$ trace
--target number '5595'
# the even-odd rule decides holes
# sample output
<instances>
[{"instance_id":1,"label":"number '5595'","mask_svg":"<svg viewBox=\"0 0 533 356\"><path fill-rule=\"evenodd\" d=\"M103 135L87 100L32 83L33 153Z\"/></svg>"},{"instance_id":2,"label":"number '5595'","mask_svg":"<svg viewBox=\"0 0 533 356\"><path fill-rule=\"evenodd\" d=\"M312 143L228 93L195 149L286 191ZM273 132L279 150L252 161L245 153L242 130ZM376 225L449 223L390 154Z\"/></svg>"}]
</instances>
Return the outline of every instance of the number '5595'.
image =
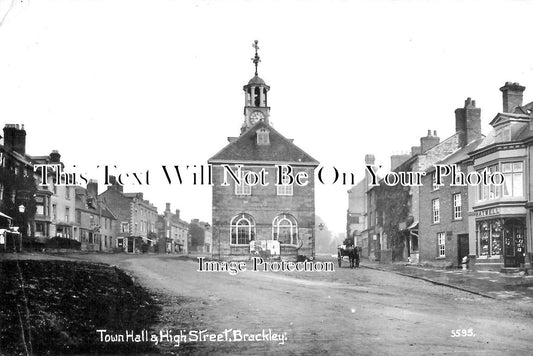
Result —
<instances>
[{"instance_id":1,"label":"number '5595'","mask_svg":"<svg viewBox=\"0 0 533 356\"><path fill-rule=\"evenodd\" d=\"M451 330L451 337L475 337L475 334L473 329L471 328L467 329L457 329Z\"/></svg>"}]
</instances>

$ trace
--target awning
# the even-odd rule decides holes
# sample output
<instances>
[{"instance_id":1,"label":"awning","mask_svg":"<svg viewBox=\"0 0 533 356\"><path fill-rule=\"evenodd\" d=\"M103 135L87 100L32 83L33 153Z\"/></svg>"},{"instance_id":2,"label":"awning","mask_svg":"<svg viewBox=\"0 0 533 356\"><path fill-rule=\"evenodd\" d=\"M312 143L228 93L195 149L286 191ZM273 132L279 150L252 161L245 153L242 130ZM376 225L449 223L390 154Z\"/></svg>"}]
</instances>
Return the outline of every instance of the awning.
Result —
<instances>
[{"instance_id":1,"label":"awning","mask_svg":"<svg viewBox=\"0 0 533 356\"><path fill-rule=\"evenodd\" d=\"M408 230L417 229L418 229L418 225L419 223L418 221L414 221L409 227L407 227Z\"/></svg>"},{"instance_id":2,"label":"awning","mask_svg":"<svg viewBox=\"0 0 533 356\"><path fill-rule=\"evenodd\" d=\"M0 212L0 217L2 217L12 220L14 219L10 217L9 216L4 214Z\"/></svg>"}]
</instances>

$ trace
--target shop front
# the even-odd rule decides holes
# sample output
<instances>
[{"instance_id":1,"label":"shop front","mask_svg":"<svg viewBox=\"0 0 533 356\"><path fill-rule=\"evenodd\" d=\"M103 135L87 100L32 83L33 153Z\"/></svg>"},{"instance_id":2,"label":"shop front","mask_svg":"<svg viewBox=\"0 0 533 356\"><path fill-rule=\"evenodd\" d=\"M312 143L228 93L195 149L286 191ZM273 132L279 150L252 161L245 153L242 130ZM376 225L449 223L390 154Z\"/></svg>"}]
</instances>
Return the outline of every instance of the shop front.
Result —
<instances>
[{"instance_id":1,"label":"shop front","mask_svg":"<svg viewBox=\"0 0 533 356\"><path fill-rule=\"evenodd\" d=\"M476 251L478 261L476 264L481 265L485 264L489 265L493 264L497 264L503 267L524 267L526 254L527 254L525 241L526 231L526 219L525 214L522 216L507 216L497 215L489 217L478 216L476 219Z\"/></svg>"}]
</instances>

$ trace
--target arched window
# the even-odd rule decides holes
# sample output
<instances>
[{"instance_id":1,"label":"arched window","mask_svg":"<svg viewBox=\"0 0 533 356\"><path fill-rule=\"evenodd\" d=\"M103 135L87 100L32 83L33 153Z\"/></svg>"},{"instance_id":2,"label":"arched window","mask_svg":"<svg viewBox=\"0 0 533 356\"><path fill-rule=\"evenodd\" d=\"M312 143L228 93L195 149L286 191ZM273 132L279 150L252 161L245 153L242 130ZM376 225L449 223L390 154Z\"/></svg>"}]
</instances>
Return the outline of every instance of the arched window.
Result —
<instances>
[{"instance_id":1,"label":"arched window","mask_svg":"<svg viewBox=\"0 0 533 356\"><path fill-rule=\"evenodd\" d=\"M280 244L284 244L297 245L298 241L298 228L296 219L292 215L288 214L281 214L276 217L273 221L272 232L272 239L280 242Z\"/></svg>"},{"instance_id":2,"label":"arched window","mask_svg":"<svg viewBox=\"0 0 533 356\"><path fill-rule=\"evenodd\" d=\"M242 213L232 218L230 228L231 244L236 245L240 245L249 244L251 240L255 240L255 221L251 215Z\"/></svg>"},{"instance_id":3,"label":"arched window","mask_svg":"<svg viewBox=\"0 0 533 356\"><path fill-rule=\"evenodd\" d=\"M261 106L260 101L260 93L261 89L260 87L256 87L255 89L254 98L254 105L255 107L259 107Z\"/></svg>"}]
</instances>

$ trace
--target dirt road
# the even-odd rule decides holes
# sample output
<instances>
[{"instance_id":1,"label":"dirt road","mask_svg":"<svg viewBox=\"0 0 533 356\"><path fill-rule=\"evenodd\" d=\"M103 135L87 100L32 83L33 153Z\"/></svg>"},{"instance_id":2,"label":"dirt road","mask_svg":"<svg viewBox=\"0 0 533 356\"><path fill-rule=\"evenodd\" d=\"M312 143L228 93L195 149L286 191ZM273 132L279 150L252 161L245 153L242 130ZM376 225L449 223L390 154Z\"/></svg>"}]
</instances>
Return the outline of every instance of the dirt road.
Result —
<instances>
[{"instance_id":1,"label":"dirt road","mask_svg":"<svg viewBox=\"0 0 533 356\"><path fill-rule=\"evenodd\" d=\"M197 262L181 260L170 256L125 256L118 263L115 256L91 255L90 259L116 264L130 272L144 285L161 295L166 305L160 328L164 330L205 330L209 333L221 333L228 329L241 334L275 333L285 335L287 339L282 345L279 341L208 341L176 346L170 343L162 344L162 351L179 354L195 351L222 354L251 354L264 353L297 354L421 354L530 354L533 337L533 310L531 306L514 304L482 297L422 281L385 272L362 268L355 270L341 268L330 274L296 272L272 273L246 271L233 276L226 272L199 273Z\"/></svg>"}]
</instances>

